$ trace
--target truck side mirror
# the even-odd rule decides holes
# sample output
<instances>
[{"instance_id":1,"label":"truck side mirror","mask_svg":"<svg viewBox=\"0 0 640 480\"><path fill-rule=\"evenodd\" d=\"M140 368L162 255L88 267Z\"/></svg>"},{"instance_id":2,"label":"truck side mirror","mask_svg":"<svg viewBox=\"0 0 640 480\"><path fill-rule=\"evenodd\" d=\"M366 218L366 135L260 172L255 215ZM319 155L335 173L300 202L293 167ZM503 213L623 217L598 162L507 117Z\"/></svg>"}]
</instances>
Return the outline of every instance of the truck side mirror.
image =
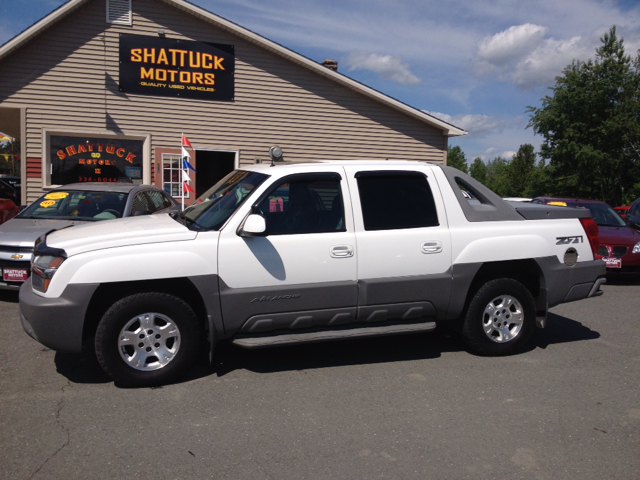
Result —
<instances>
[{"instance_id":1,"label":"truck side mirror","mask_svg":"<svg viewBox=\"0 0 640 480\"><path fill-rule=\"evenodd\" d=\"M244 237L256 237L267 236L268 232L265 218L262 215L251 213L245 220L238 230L238 235Z\"/></svg>"}]
</instances>

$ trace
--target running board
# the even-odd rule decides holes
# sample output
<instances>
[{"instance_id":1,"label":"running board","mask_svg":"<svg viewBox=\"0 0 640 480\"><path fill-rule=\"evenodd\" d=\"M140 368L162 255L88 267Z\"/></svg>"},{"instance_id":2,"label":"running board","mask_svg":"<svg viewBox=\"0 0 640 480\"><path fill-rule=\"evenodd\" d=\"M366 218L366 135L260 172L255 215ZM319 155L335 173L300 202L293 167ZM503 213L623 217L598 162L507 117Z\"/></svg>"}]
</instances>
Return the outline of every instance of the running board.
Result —
<instances>
[{"instance_id":1,"label":"running board","mask_svg":"<svg viewBox=\"0 0 640 480\"><path fill-rule=\"evenodd\" d=\"M304 343L309 343L370 337L395 335L411 333L423 333L435 330L436 326L436 322L424 322L411 324L382 326L378 327L355 328L338 330L333 330L299 333L283 333L271 335L244 337L234 339L232 343L246 349L254 349L275 346Z\"/></svg>"}]
</instances>

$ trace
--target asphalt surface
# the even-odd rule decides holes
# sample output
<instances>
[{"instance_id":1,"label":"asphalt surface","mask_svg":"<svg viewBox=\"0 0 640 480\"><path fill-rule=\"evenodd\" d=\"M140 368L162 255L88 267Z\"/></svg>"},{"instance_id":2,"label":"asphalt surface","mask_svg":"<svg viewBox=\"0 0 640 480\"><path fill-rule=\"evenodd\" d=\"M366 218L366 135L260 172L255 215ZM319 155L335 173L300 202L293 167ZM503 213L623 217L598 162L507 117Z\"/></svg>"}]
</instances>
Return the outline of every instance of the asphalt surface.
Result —
<instances>
[{"instance_id":1,"label":"asphalt surface","mask_svg":"<svg viewBox=\"0 0 640 480\"><path fill-rule=\"evenodd\" d=\"M604 286L605 296L553 308L547 329L538 330L526 353L503 358L484 358L470 354L456 337L438 333L249 351L225 344L218 349L213 367L204 358L184 382L155 389L123 389L107 379L91 356L55 354L28 337L19 325L17 295L0 291L0 479L74 479L107 478L176 479L456 479L640 479L640 281L621 281Z\"/></svg>"}]
</instances>

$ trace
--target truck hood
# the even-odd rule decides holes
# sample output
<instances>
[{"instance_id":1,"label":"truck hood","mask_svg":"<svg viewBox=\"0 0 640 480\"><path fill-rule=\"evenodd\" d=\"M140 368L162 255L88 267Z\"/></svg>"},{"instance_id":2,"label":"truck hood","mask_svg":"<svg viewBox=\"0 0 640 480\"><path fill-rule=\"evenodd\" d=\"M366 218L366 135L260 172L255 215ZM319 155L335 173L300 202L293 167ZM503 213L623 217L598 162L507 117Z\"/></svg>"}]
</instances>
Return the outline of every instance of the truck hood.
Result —
<instances>
[{"instance_id":1,"label":"truck hood","mask_svg":"<svg viewBox=\"0 0 640 480\"><path fill-rule=\"evenodd\" d=\"M54 232L47 237L47 246L63 249L70 256L97 250L135 245L192 240L197 236L197 232L191 230L176 221L167 214L151 215L132 217L76 226L72 228Z\"/></svg>"},{"instance_id":2,"label":"truck hood","mask_svg":"<svg viewBox=\"0 0 640 480\"><path fill-rule=\"evenodd\" d=\"M42 219L33 219L16 217L8 221L0 226L0 243L3 245L21 247L33 247L35 240L43 234L51 231L65 228L74 225L88 223L68 220Z\"/></svg>"}]
</instances>

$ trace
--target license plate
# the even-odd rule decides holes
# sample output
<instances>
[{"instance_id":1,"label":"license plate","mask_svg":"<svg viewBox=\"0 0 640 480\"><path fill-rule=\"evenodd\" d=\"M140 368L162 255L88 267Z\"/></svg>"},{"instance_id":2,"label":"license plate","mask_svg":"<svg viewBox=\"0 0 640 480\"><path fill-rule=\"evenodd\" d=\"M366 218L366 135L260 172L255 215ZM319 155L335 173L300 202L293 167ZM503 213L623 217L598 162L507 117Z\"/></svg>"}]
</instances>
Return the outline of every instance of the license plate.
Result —
<instances>
[{"instance_id":1,"label":"license plate","mask_svg":"<svg viewBox=\"0 0 640 480\"><path fill-rule=\"evenodd\" d=\"M621 268L622 266L622 262L621 258L609 257L602 257L605 262L607 268Z\"/></svg>"},{"instance_id":2,"label":"license plate","mask_svg":"<svg viewBox=\"0 0 640 480\"><path fill-rule=\"evenodd\" d=\"M3 271L3 281L26 281L28 277L28 270L26 269L5 268Z\"/></svg>"}]
</instances>

